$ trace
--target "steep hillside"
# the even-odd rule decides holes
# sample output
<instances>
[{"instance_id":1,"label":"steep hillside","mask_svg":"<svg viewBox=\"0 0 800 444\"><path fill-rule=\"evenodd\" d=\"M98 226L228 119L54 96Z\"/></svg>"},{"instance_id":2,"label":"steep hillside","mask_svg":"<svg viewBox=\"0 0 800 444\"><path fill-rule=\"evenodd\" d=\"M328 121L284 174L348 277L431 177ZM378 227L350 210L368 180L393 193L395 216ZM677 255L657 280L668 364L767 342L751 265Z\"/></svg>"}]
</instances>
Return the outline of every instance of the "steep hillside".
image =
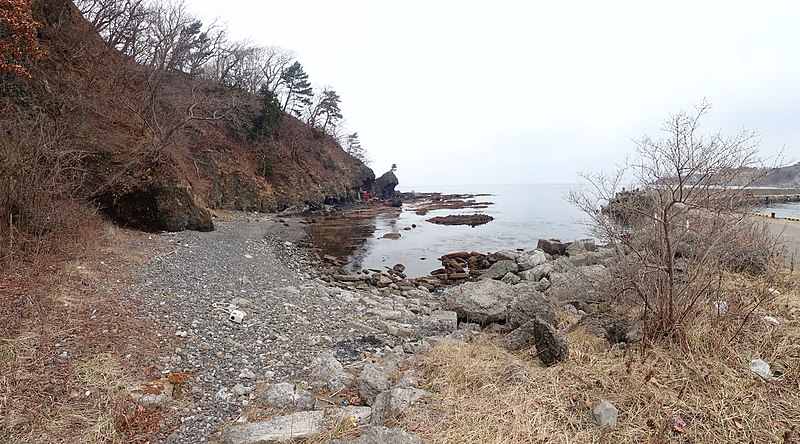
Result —
<instances>
[{"instance_id":1,"label":"steep hillside","mask_svg":"<svg viewBox=\"0 0 800 444\"><path fill-rule=\"evenodd\" d=\"M371 188L375 174L360 161L346 154L333 138L319 133L293 117L284 115L270 139L255 143L248 135L259 106L257 97L182 73L159 72L140 66L103 41L69 0L41 0L34 2L34 17L41 25L38 37L45 56L35 61L27 61L33 80L27 81L9 74L0 74L0 137L2 144L0 191L0 210L11 217L11 231L33 232L53 229L58 222L42 213L58 204L90 209L97 208L122 225L148 230L214 229L208 209L275 211L296 205L312 207L352 199L362 188ZM35 170L37 179L25 176ZM70 210L72 219L80 213Z\"/></svg>"},{"instance_id":2,"label":"steep hillside","mask_svg":"<svg viewBox=\"0 0 800 444\"><path fill-rule=\"evenodd\" d=\"M800 162L798 163L778 168L766 174L766 176L759 180L756 184L760 186L791 187L797 187L800 182Z\"/></svg>"}]
</instances>

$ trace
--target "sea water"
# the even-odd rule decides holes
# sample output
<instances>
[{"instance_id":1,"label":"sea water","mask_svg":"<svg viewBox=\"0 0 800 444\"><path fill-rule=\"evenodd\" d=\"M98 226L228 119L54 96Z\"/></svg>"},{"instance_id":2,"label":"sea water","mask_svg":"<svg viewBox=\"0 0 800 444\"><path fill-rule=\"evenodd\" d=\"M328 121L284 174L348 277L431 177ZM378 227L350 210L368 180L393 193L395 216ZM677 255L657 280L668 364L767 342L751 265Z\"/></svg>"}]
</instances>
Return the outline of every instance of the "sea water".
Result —
<instances>
[{"instance_id":1,"label":"sea water","mask_svg":"<svg viewBox=\"0 0 800 444\"><path fill-rule=\"evenodd\" d=\"M424 215L415 214L413 206L405 205L398 217L384 215L376 216L374 234L350 255L350 266L353 271L365 268L381 269L400 263L406 267L406 274L410 276L424 275L441 266L438 258L445 254L460 251L472 251L487 253L507 249L534 249L539 238L554 238L566 241L589 237L585 223L586 216L564 198L573 185L567 184L530 184L526 185L470 185L432 186L400 186L399 190L405 192L441 192L445 194L488 194L488 196L478 196L474 200L494 202L485 209L446 209L430 211ZM426 221L432 217L453 214L471 214L475 213L488 214L495 219L490 222L476 227L437 225ZM402 236L396 240L382 238L383 234L398 231ZM413 225L417 228L405 230Z\"/></svg>"}]
</instances>

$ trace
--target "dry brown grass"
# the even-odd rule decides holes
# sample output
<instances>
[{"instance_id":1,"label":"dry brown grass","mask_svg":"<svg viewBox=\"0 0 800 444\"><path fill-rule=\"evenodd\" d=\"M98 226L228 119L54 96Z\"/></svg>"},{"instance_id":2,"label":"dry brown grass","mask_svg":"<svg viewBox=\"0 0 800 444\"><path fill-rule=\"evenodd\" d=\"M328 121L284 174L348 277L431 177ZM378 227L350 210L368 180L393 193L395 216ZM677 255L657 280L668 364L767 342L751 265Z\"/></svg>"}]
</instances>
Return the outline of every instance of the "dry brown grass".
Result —
<instances>
[{"instance_id":1,"label":"dry brown grass","mask_svg":"<svg viewBox=\"0 0 800 444\"><path fill-rule=\"evenodd\" d=\"M7 264L0 279L0 442L17 443L50 442L87 443L139 442L150 438L155 424L151 412L135 408L124 390L131 380L145 377L149 373L143 362L155 351L156 344L140 335L142 326L135 307L121 298L122 290L129 281L126 271L143 258L134 244L142 241L142 234L129 233L125 236L98 220L90 220L83 233L95 241L84 239L72 258L51 254L39 254L26 261ZM123 358L127 351L134 352L130 360ZM67 352L68 358L60 358L61 352Z\"/></svg>"},{"instance_id":2,"label":"dry brown grass","mask_svg":"<svg viewBox=\"0 0 800 444\"><path fill-rule=\"evenodd\" d=\"M579 329L569 334L570 358L565 364L544 368L528 354L514 354L497 347L486 337L465 346L442 344L428 352L420 363L433 396L401 419L401 425L418 433L428 443L728 443L736 442L775 443L800 442L800 300L796 290L759 308L734 340L730 341L741 324L732 319L722 323L697 325L688 332L688 348L661 344L654 346L643 361L637 349L620 349ZM594 422L592 408L603 399L609 399L620 411L616 430L603 430ZM774 371L782 373L780 379L767 382L749 371L749 361L758 356L770 363ZM769 327L760 319L766 313L783 321L778 327ZM679 429L674 426L673 418L684 421L686 426ZM797 280L795 276L785 281L788 285Z\"/></svg>"}]
</instances>

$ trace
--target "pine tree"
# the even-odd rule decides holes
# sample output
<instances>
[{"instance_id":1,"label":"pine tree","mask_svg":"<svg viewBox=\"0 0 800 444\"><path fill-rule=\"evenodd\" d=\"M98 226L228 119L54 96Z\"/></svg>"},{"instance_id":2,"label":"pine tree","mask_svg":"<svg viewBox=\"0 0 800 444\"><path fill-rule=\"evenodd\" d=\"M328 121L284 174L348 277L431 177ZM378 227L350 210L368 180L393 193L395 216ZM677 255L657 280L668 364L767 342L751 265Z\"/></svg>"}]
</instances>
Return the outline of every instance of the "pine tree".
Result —
<instances>
[{"instance_id":1,"label":"pine tree","mask_svg":"<svg viewBox=\"0 0 800 444\"><path fill-rule=\"evenodd\" d=\"M360 160L364 163L368 163L369 161L366 155L366 152L362 146L359 139L358 133L355 132L347 136L347 146L345 147L345 151L352 156Z\"/></svg>"},{"instance_id":2,"label":"pine tree","mask_svg":"<svg viewBox=\"0 0 800 444\"><path fill-rule=\"evenodd\" d=\"M272 138L276 136L278 128L282 115L281 109L277 97L266 85L262 85L259 91L260 105L260 110L252 119L252 127L251 140L256 141Z\"/></svg>"},{"instance_id":3,"label":"pine tree","mask_svg":"<svg viewBox=\"0 0 800 444\"><path fill-rule=\"evenodd\" d=\"M323 133L328 134L328 129L329 125L335 125L342 117L340 106L340 97L335 91L326 89L323 94L318 107L318 112L319 118L324 118L321 127Z\"/></svg>"},{"instance_id":4,"label":"pine tree","mask_svg":"<svg viewBox=\"0 0 800 444\"><path fill-rule=\"evenodd\" d=\"M291 111L299 116L304 106L308 106L312 104L313 90L309 82L307 75L299 62L296 62L284 71L281 77L285 84L286 92L286 96L283 107L283 111L286 111L290 103L292 104Z\"/></svg>"}]
</instances>

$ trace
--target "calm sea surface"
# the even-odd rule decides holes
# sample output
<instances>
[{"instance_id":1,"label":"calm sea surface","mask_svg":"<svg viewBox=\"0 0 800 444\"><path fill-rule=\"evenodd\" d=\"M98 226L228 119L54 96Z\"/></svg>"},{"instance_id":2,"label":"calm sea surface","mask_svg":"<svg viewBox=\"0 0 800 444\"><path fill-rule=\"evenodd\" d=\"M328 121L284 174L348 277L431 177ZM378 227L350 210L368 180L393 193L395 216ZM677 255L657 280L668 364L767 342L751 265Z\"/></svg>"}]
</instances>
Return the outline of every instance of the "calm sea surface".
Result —
<instances>
[{"instance_id":1,"label":"calm sea surface","mask_svg":"<svg viewBox=\"0 0 800 444\"><path fill-rule=\"evenodd\" d=\"M769 206L755 209L760 213L767 214L776 213L776 217L783 217L800 218L800 203L778 203L770 204Z\"/></svg>"},{"instance_id":2,"label":"calm sea surface","mask_svg":"<svg viewBox=\"0 0 800 444\"><path fill-rule=\"evenodd\" d=\"M375 222L375 233L351 254L350 261L353 270L364 268L381 268L399 263L406 265L406 274L413 276L424 275L441 266L437 258L448 253L465 250L486 253L506 249L534 249L539 238L557 238L563 240L571 240L587 237L586 227L578 223L585 215L563 199L572 184L535 184L531 185L487 185L463 186L399 187L401 191L456 193L485 194L491 195L475 197L477 201L495 202L486 209L434 210L423 216L415 214L413 206L405 205L398 217L378 216ZM484 213L494 217L493 221L478 227L434 225L425 220L433 217L454 214L469 214ZM381 238L385 233L401 232L402 238L395 240ZM413 224L418 227L411 230L403 230Z\"/></svg>"}]
</instances>

